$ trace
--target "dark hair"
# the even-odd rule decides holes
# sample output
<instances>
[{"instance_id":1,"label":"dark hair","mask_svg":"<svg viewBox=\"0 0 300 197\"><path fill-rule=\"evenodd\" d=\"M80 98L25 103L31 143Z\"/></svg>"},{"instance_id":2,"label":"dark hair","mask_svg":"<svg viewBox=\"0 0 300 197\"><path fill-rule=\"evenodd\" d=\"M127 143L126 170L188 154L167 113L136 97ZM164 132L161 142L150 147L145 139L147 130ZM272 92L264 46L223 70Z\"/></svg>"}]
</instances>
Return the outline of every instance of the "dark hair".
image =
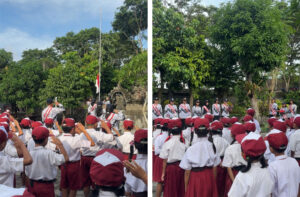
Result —
<instances>
[{"instance_id":1,"label":"dark hair","mask_svg":"<svg viewBox=\"0 0 300 197\"><path fill-rule=\"evenodd\" d=\"M28 126L23 126L21 125L19 126L23 129L30 129L30 127Z\"/></svg>"},{"instance_id":2,"label":"dark hair","mask_svg":"<svg viewBox=\"0 0 300 197\"><path fill-rule=\"evenodd\" d=\"M213 150L216 155L216 149L215 145L213 141L212 134L213 136L212 131L210 131L209 134L208 141L212 143L213 147Z\"/></svg>"},{"instance_id":3,"label":"dark hair","mask_svg":"<svg viewBox=\"0 0 300 197\"><path fill-rule=\"evenodd\" d=\"M43 139L36 139L36 137L34 136L32 136L33 140L34 140L35 144L39 144L39 145L43 144L46 139L47 138Z\"/></svg>"},{"instance_id":4,"label":"dark hair","mask_svg":"<svg viewBox=\"0 0 300 197\"><path fill-rule=\"evenodd\" d=\"M128 127L127 130L132 130L134 128L132 127Z\"/></svg>"},{"instance_id":5,"label":"dark hair","mask_svg":"<svg viewBox=\"0 0 300 197\"><path fill-rule=\"evenodd\" d=\"M222 135L222 130L211 130L212 135Z\"/></svg>"},{"instance_id":6,"label":"dark hair","mask_svg":"<svg viewBox=\"0 0 300 197\"><path fill-rule=\"evenodd\" d=\"M251 165L253 161L258 160L260 161L258 162L260 162L262 166L261 168L266 168L268 165L265 159L263 153L262 155L255 157L247 156L246 161L247 159L247 166L245 166L245 167L241 169L241 172L245 173L249 171L251 169Z\"/></svg>"},{"instance_id":7,"label":"dark hair","mask_svg":"<svg viewBox=\"0 0 300 197\"><path fill-rule=\"evenodd\" d=\"M170 133L174 135L180 135L181 133L181 128L172 128L174 129L170 129Z\"/></svg>"},{"instance_id":8,"label":"dark hair","mask_svg":"<svg viewBox=\"0 0 300 197\"><path fill-rule=\"evenodd\" d=\"M124 182L120 187L104 186L100 186L96 185L96 189L98 190L100 189L104 191L108 191L113 192L116 196L120 197L118 196L124 196L125 194Z\"/></svg>"},{"instance_id":9,"label":"dark hair","mask_svg":"<svg viewBox=\"0 0 300 197\"><path fill-rule=\"evenodd\" d=\"M44 125L48 128L52 128L53 126L53 124L46 124Z\"/></svg>"},{"instance_id":10,"label":"dark hair","mask_svg":"<svg viewBox=\"0 0 300 197\"><path fill-rule=\"evenodd\" d=\"M163 127L159 124L157 124L156 127L156 129L161 129Z\"/></svg>"},{"instance_id":11,"label":"dark hair","mask_svg":"<svg viewBox=\"0 0 300 197\"><path fill-rule=\"evenodd\" d=\"M147 144L147 139L142 139L140 143L138 142L134 142L134 145L136 149L137 149L139 154L147 154L148 147Z\"/></svg>"},{"instance_id":12,"label":"dark hair","mask_svg":"<svg viewBox=\"0 0 300 197\"><path fill-rule=\"evenodd\" d=\"M66 133L70 133L71 131L74 127L62 126L62 128L65 134Z\"/></svg>"},{"instance_id":13,"label":"dark hair","mask_svg":"<svg viewBox=\"0 0 300 197\"><path fill-rule=\"evenodd\" d=\"M167 124L165 124L161 127L162 131L169 131L168 126L167 128Z\"/></svg>"},{"instance_id":14,"label":"dark hair","mask_svg":"<svg viewBox=\"0 0 300 197\"><path fill-rule=\"evenodd\" d=\"M196 127L195 132L199 138L202 137L207 137L208 131L206 128L197 128Z\"/></svg>"},{"instance_id":15,"label":"dark hair","mask_svg":"<svg viewBox=\"0 0 300 197\"><path fill-rule=\"evenodd\" d=\"M287 146L282 145L278 150L278 148L274 148L274 147L270 145L273 149L274 151L278 153L282 153L286 150Z\"/></svg>"},{"instance_id":16,"label":"dark hair","mask_svg":"<svg viewBox=\"0 0 300 197\"><path fill-rule=\"evenodd\" d=\"M47 101L47 103L48 105L53 103L53 99L52 98L48 98Z\"/></svg>"}]
</instances>

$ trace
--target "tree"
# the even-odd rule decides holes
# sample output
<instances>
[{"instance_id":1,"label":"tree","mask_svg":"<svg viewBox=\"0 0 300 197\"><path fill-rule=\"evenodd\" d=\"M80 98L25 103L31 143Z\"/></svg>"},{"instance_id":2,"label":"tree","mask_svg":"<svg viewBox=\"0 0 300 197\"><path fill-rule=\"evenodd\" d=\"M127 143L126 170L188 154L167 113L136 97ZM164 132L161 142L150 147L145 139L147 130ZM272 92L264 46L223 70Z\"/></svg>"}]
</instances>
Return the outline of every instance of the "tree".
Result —
<instances>
[{"instance_id":1,"label":"tree","mask_svg":"<svg viewBox=\"0 0 300 197\"><path fill-rule=\"evenodd\" d=\"M144 33L143 31L147 29L147 0L125 0L124 5L119 8L119 12L115 13L115 18L112 24L114 31L118 31L122 33L125 37L133 42L133 45L135 45L135 37L137 37L139 48L136 52L144 50L143 49L143 41L145 37Z\"/></svg>"},{"instance_id":2,"label":"tree","mask_svg":"<svg viewBox=\"0 0 300 197\"><path fill-rule=\"evenodd\" d=\"M241 69L243 76L246 78L245 87L248 91L248 96L251 100L252 105L256 111L256 115L259 116L259 112L256 91L258 86L264 78L262 73L267 72L281 65L285 58L287 51L288 32L286 26L282 20L282 16L280 10L273 4L271 0L237 0L233 3L223 4L213 17L213 21L211 27L211 35L210 40L216 48L220 48L221 52L232 57L237 68Z\"/></svg>"},{"instance_id":3,"label":"tree","mask_svg":"<svg viewBox=\"0 0 300 197\"><path fill-rule=\"evenodd\" d=\"M0 49L0 70L1 70L9 66L13 61L13 57L11 52L8 52L3 49Z\"/></svg>"}]
</instances>

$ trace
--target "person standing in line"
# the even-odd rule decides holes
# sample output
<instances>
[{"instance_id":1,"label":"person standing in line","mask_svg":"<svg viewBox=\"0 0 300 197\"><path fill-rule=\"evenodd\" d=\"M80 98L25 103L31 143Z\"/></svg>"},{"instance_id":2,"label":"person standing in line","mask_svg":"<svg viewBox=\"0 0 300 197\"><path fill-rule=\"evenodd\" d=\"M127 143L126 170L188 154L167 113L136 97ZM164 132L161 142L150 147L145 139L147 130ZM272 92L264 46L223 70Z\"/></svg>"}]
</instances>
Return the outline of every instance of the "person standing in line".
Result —
<instances>
[{"instance_id":1,"label":"person standing in line","mask_svg":"<svg viewBox=\"0 0 300 197\"><path fill-rule=\"evenodd\" d=\"M174 98L171 98L170 101L170 103L165 106L164 111L164 118L170 118L168 119L178 118L178 109L176 105L174 103Z\"/></svg>"},{"instance_id":2,"label":"person standing in line","mask_svg":"<svg viewBox=\"0 0 300 197\"><path fill-rule=\"evenodd\" d=\"M271 103L269 107L269 117L274 117L272 116L276 117L277 116L278 106L276 102L275 103L275 99L272 99Z\"/></svg>"},{"instance_id":3,"label":"person standing in line","mask_svg":"<svg viewBox=\"0 0 300 197\"><path fill-rule=\"evenodd\" d=\"M192 117L201 117L202 115L202 109L200 105L200 100L196 100L196 103L194 107L193 105L192 112Z\"/></svg>"},{"instance_id":4,"label":"person standing in line","mask_svg":"<svg viewBox=\"0 0 300 197\"><path fill-rule=\"evenodd\" d=\"M294 117L297 113L297 106L298 105L294 104L293 100L290 100L290 103L288 109L288 118Z\"/></svg>"},{"instance_id":5,"label":"person standing in line","mask_svg":"<svg viewBox=\"0 0 300 197\"><path fill-rule=\"evenodd\" d=\"M204 115L208 113L210 113L210 108L208 99L207 101L206 99L205 103L202 108L202 115Z\"/></svg>"},{"instance_id":6,"label":"person standing in line","mask_svg":"<svg viewBox=\"0 0 300 197\"><path fill-rule=\"evenodd\" d=\"M162 118L163 116L162 107L159 103L159 101L158 97L155 97L154 102L152 106L152 119L154 120L158 118Z\"/></svg>"},{"instance_id":7,"label":"person standing in line","mask_svg":"<svg viewBox=\"0 0 300 197\"><path fill-rule=\"evenodd\" d=\"M92 99L92 100L88 107L88 115L90 115L97 116L97 112L96 114L97 110L97 104L95 99Z\"/></svg>"},{"instance_id":8,"label":"person standing in line","mask_svg":"<svg viewBox=\"0 0 300 197\"><path fill-rule=\"evenodd\" d=\"M252 116L253 120L253 121L255 124L256 130L254 131L258 134L260 134L261 131L260 124L254 117L255 113L255 110L251 108L248 108L246 112L248 116L249 115Z\"/></svg>"},{"instance_id":9,"label":"person standing in line","mask_svg":"<svg viewBox=\"0 0 300 197\"><path fill-rule=\"evenodd\" d=\"M183 97L183 101L182 104L179 105L179 118L181 119L183 128L185 128L185 120L186 118L190 118L191 116L191 111L190 106L187 102L186 96L184 99Z\"/></svg>"},{"instance_id":10,"label":"person standing in line","mask_svg":"<svg viewBox=\"0 0 300 197\"><path fill-rule=\"evenodd\" d=\"M229 117L230 110L231 110L229 105L228 104L228 99L225 99L224 102L221 107L222 111L222 117Z\"/></svg>"},{"instance_id":11,"label":"person standing in line","mask_svg":"<svg viewBox=\"0 0 300 197\"><path fill-rule=\"evenodd\" d=\"M62 104L61 104L56 101L55 102L55 106L53 107L54 104L52 98L48 98L47 101L47 105L48 105L42 112L42 120L44 123L44 120L48 118L52 118L52 119L56 120L56 116L60 113L64 111L65 111L65 110Z\"/></svg>"},{"instance_id":12,"label":"person standing in line","mask_svg":"<svg viewBox=\"0 0 300 197\"><path fill-rule=\"evenodd\" d=\"M214 117L214 120L219 120L221 115L221 106L220 106L218 98L216 98L215 102L212 106L212 113Z\"/></svg>"}]
</instances>

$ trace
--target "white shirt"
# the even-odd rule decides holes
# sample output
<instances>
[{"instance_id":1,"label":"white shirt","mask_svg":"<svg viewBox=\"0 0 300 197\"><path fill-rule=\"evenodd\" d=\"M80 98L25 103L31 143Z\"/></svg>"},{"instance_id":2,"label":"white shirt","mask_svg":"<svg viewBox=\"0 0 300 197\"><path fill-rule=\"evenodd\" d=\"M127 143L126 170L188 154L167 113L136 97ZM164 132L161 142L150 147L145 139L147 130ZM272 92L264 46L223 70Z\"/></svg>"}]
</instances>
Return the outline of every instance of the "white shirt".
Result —
<instances>
[{"instance_id":1,"label":"white shirt","mask_svg":"<svg viewBox=\"0 0 300 197\"><path fill-rule=\"evenodd\" d=\"M258 162L251 164L251 168L247 173L239 172L237 175L234 180L230 190L228 194L228 197L270 197L274 184L271 178L271 176L267 168L261 168L261 164Z\"/></svg>"},{"instance_id":2,"label":"white shirt","mask_svg":"<svg viewBox=\"0 0 300 197\"><path fill-rule=\"evenodd\" d=\"M265 159L269 162L267 163L269 163L275 160L275 156L270 150L269 142L266 140L265 139L266 148L267 148L264 154Z\"/></svg>"},{"instance_id":3,"label":"white shirt","mask_svg":"<svg viewBox=\"0 0 300 197\"><path fill-rule=\"evenodd\" d=\"M14 175L14 173L19 172L23 172L23 158L12 158L4 154L2 150L0 153L0 184L7 185L5 186L13 187Z\"/></svg>"},{"instance_id":4,"label":"white shirt","mask_svg":"<svg viewBox=\"0 0 300 197\"><path fill-rule=\"evenodd\" d=\"M97 109L97 104L95 103L92 107L91 103L88 108L88 113L92 115L97 117L96 111Z\"/></svg>"},{"instance_id":5,"label":"white shirt","mask_svg":"<svg viewBox=\"0 0 300 197\"><path fill-rule=\"evenodd\" d=\"M222 131L222 137L226 140L227 140L228 143L231 144L233 140L233 138L231 136L231 132L229 128L224 127Z\"/></svg>"},{"instance_id":6,"label":"white shirt","mask_svg":"<svg viewBox=\"0 0 300 197\"><path fill-rule=\"evenodd\" d=\"M112 142L114 138L113 135L114 134L107 134L101 131L97 131L94 129L86 129L87 133L88 133L95 143L95 146L91 147L82 147L81 149L83 157L84 156L95 156L96 154L100 149L100 148L97 144L98 142L102 142L104 143L108 142ZM82 140L87 141L88 141L84 133L81 133L80 136Z\"/></svg>"},{"instance_id":7,"label":"white shirt","mask_svg":"<svg viewBox=\"0 0 300 197\"><path fill-rule=\"evenodd\" d=\"M224 138L219 135L215 135L211 136L213 137L213 142L216 148L216 151L219 156L224 156L226 148L230 145L229 144Z\"/></svg>"},{"instance_id":8,"label":"white shirt","mask_svg":"<svg viewBox=\"0 0 300 197\"><path fill-rule=\"evenodd\" d=\"M275 184L275 186L272 192L272 197L296 197L298 193L299 186L300 180L300 168L297 161L294 158L288 157L285 155L280 155L282 156L277 156L273 162L269 163L269 167L268 168L272 179Z\"/></svg>"},{"instance_id":9,"label":"white shirt","mask_svg":"<svg viewBox=\"0 0 300 197\"><path fill-rule=\"evenodd\" d=\"M22 196L24 194L25 188L15 188L9 187L5 185L0 184L1 197L10 197L19 195Z\"/></svg>"},{"instance_id":10,"label":"white shirt","mask_svg":"<svg viewBox=\"0 0 300 197\"><path fill-rule=\"evenodd\" d=\"M130 151L130 144L133 140L134 142L134 135L130 132L124 132L124 134L118 137L119 141L122 145L123 149L122 147L122 152L124 153L128 153L129 155ZM137 154L137 151L134 147L134 154Z\"/></svg>"},{"instance_id":11,"label":"white shirt","mask_svg":"<svg viewBox=\"0 0 300 197\"><path fill-rule=\"evenodd\" d=\"M64 111L65 111L65 110L62 104L59 104L58 107L52 107L52 108L51 110L51 106L47 106L42 112L42 119L43 123L46 118L50 118L54 119L56 116L58 114Z\"/></svg>"},{"instance_id":12,"label":"white shirt","mask_svg":"<svg viewBox=\"0 0 300 197\"><path fill-rule=\"evenodd\" d=\"M298 129L291 135L289 143L290 143L291 152L292 151L296 152L295 153L294 157L296 158L300 158L300 129Z\"/></svg>"},{"instance_id":13,"label":"white shirt","mask_svg":"<svg viewBox=\"0 0 300 197\"><path fill-rule=\"evenodd\" d=\"M91 142L86 140L83 140L80 135L71 136L73 135L65 132L63 135L59 137L59 138L63 145L69 157L69 161L73 162L74 161L79 161L80 159L80 148L85 147L89 147L91 146Z\"/></svg>"},{"instance_id":14,"label":"white shirt","mask_svg":"<svg viewBox=\"0 0 300 197\"><path fill-rule=\"evenodd\" d=\"M159 157L163 159L167 159L167 163L171 163L179 161L182 159L185 152L186 147L185 144L180 141L180 136L178 135L174 135L176 136L172 136L168 141L163 144L162 149L160 153Z\"/></svg>"},{"instance_id":15,"label":"white shirt","mask_svg":"<svg viewBox=\"0 0 300 197\"><path fill-rule=\"evenodd\" d=\"M221 161L219 156L218 155L214 153L212 143L208 141L207 137L203 137L205 138L199 138L196 143L189 147L183 157L183 158L180 163L180 167L185 170L191 170L192 168L199 167L203 167L207 166L210 167L219 165Z\"/></svg>"},{"instance_id":16,"label":"white shirt","mask_svg":"<svg viewBox=\"0 0 300 197\"><path fill-rule=\"evenodd\" d=\"M161 129L155 129L152 134L153 138L153 145L154 143L154 142L157 136L158 137L161 133Z\"/></svg>"},{"instance_id":17,"label":"white shirt","mask_svg":"<svg viewBox=\"0 0 300 197\"><path fill-rule=\"evenodd\" d=\"M38 180L53 180L56 178L57 174L57 167L65 162L64 156L62 154L58 154L44 147L40 146L36 147L34 147L34 149L30 151L31 157L32 155L33 163L30 165L25 167L25 172L29 179Z\"/></svg>"},{"instance_id":18,"label":"white shirt","mask_svg":"<svg viewBox=\"0 0 300 197\"><path fill-rule=\"evenodd\" d=\"M253 117L253 121L255 124L256 128L255 133L260 134L261 130L259 122L255 119Z\"/></svg>"},{"instance_id":19,"label":"white shirt","mask_svg":"<svg viewBox=\"0 0 300 197\"><path fill-rule=\"evenodd\" d=\"M125 117L121 111L120 110L117 114L113 113L112 113L108 116L106 120L109 122L110 122L111 126L116 129L119 130L119 122L124 120L125 118ZM113 129L112 132L114 132Z\"/></svg>"},{"instance_id":20,"label":"white shirt","mask_svg":"<svg viewBox=\"0 0 300 197\"><path fill-rule=\"evenodd\" d=\"M191 138L191 134L192 130L191 132L191 127L187 127L186 129L182 131L182 135L185 141L186 148L187 147L189 147ZM193 139L194 139L198 136L194 136ZM194 135L196 135L195 133Z\"/></svg>"},{"instance_id":21,"label":"white shirt","mask_svg":"<svg viewBox=\"0 0 300 197\"><path fill-rule=\"evenodd\" d=\"M161 151L163 145L168 136L168 132L164 131L163 130L162 134L161 134L155 139L154 146L155 155L159 155Z\"/></svg>"},{"instance_id":22,"label":"white shirt","mask_svg":"<svg viewBox=\"0 0 300 197\"><path fill-rule=\"evenodd\" d=\"M18 155L17 150L13 143L9 138L7 142L7 143L3 151L4 151L4 154L11 157L18 158Z\"/></svg>"},{"instance_id":23,"label":"white shirt","mask_svg":"<svg viewBox=\"0 0 300 197\"><path fill-rule=\"evenodd\" d=\"M233 167L243 165L247 165L247 163L242 156L241 146L238 142L234 142L234 144L230 145L225 151L224 158L222 164L223 167Z\"/></svg>"},{"instance_id":24,"label":"white shirt","mask_svg":"<svg viewBox=\"0 0 300 197\"><path fill-rule=\"evenodd\" d=\"M125 191L128 192L143 192L147 191L147 186L142 180L137 178L134 176L129 172L127 173L126 169L124 169L125 173L124 174L126 178L125 187ZM148 165L147 154L137 154L137 157L135 161L138 165L142 167L146 172L147 174L148 170Z\"/></svg>"},{"instance_id":25,"label":"white shirt","mask_svg":"<svg viewBox=\"0 0 300 197\"><path fill-rule=\"evenodd\" d=\"M187 104L183 104L183 103L179 105L179 118L181 119L185 119L191 117L191 114L190 105L186 103Z\"/></svg>"}]
</instances>

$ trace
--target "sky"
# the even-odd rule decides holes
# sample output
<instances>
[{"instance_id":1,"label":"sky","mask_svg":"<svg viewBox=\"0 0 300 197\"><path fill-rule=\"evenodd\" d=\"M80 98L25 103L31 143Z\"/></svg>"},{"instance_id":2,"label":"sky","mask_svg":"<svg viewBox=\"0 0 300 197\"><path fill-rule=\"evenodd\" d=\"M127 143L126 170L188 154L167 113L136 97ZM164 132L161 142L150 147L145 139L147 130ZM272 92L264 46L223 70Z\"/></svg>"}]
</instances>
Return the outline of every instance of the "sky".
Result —
<instances>
[{"instance_id":1,"label":"sky","mask_svg":"<svg viewBox=\"0 0 300 197\"><path fill-rule=\"evenodd\" d=\"M83 29L100 26L100 10L102 10L102 32L109 32L112 28L111 24L114 18L114 15L118 8L123 4L124 0L0 0L0 49L2 48L13 53L14 60L20 60L24 50L37 48L40 49L51 47L55 38L63 36L68 32L72 31L76 33Z\"/></svg>"}]
</instances>

